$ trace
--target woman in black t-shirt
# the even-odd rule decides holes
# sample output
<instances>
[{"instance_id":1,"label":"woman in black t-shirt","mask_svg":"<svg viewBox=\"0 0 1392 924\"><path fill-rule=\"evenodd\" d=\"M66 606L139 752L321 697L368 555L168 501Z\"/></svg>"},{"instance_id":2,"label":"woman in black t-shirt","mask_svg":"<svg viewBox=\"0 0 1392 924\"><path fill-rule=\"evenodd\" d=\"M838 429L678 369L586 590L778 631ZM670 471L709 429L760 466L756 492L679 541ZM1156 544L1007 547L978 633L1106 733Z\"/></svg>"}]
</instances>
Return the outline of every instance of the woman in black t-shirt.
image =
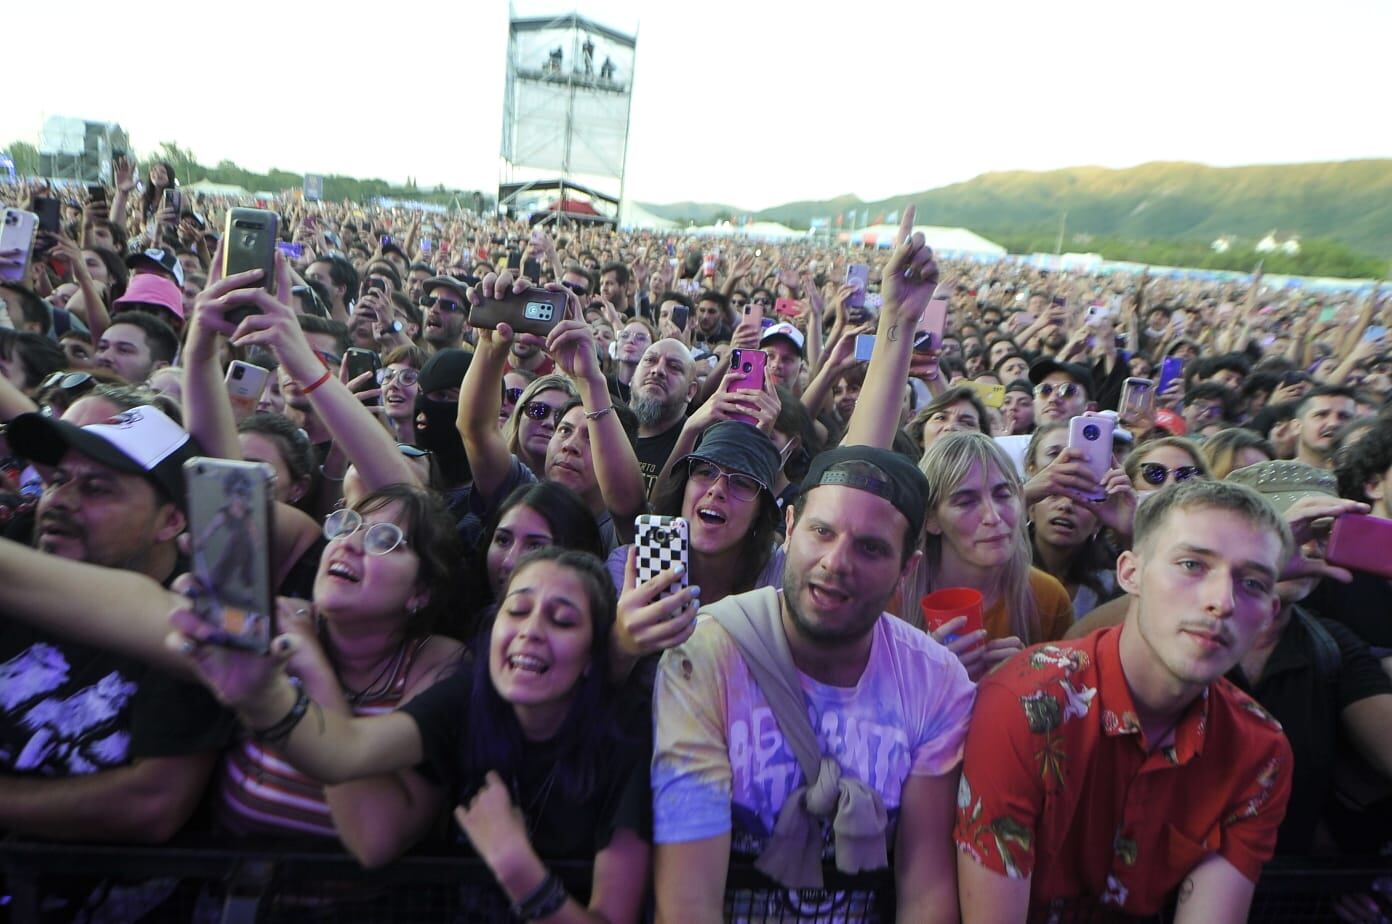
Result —
<instances>
[{"instance_id":1,"label":"woman in black t-shirt","mask_svg":"<svg viewBox=\"0 0 1392 924\"><path fill-rule=\"evenodd\" d=\"M586 906L609 922L636 921L647 884L650 861L647 762L641 743L623 738L612 718L608 677L609 637L617 604L603 565L592 555L547 546L521 559L504 588L496 615L476 646L476 662L455 672L390 714L355 718L321 711L296 688L274 660L201 643L207 628L188 610L176 611L172 618L206 683L303 772L332 783L401 770L420 774L441 804L456 804L454 816L480 858L488 865L514 914L528 920L568 911L559 920L583 919ZM592 881L569 894L544 862L565 859L593 862ZM380 822L387 827L399 820L389 815Z\"/></svg>"}]
</instances>

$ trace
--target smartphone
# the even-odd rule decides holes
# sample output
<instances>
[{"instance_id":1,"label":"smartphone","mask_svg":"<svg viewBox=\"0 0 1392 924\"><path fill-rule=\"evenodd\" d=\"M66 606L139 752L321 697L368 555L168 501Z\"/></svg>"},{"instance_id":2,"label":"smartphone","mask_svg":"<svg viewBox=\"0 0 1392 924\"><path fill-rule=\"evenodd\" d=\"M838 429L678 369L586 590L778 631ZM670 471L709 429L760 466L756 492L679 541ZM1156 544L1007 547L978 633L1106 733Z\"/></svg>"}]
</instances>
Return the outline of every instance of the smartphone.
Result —
<instances>
[{"instance_id":1,"label":"smartphone","mask_svg":"<svg viewBox=\"0 0 1392 924\"><path fill-rule=\"evenodd\" d=\"M500 323L508 323L515 332L525 332L545 337L565 318L567 305L567 292L531 287L518 294L514 294L502 299L485 298L482 304L471 310L468 320L471 326L493 329Z\"/></svg>"},{"instance_id":2,"label":"smartphone","mask_svg":"<svg viewBox=\"0 0 1392 924\"><path fill-rule=\"evenodd\" d=\"M672 323L680 330L684 332L686 330L690 317L690 309L684 305L678 304L673 306L670 317Z\"/></svg>"},{"instance_id":3,"label":"smartphone","mask_svg":"<svg viewBox=\"0 0 1392 924\"><path fill-rule=\"evenodd\" d=\"M162 194L162 200L161 207L165 209L169 209L173 210L176 216L182 215L183 196L177 189L171 187L164 190Z\"/></svg>"},{"instance_id":4,"label":"smartphone","mask_svg":"<svg viewBox=\"0 0 1392 924\"><path fill-rule=\"evenodd\" d=\"M688 547L689 527L685 518L656 515L640 515L635 518L635 532L636 572L637 582L641 584L666 571L673 570L676 564L682 564L684 569L680 578L659 595L659 600L686 590L688 579Z\"/></svg>"},{"instance_id":5,"label":"smartphone","mask_svg":"<svg viewBox=\"0 0 1392 924\"><path fill-rule=\"evenodd\" d=\"M1124 420L1138 420L1151 416L1154 408L1155 382L1149 378L1129 377L1124 380L1117 409L1119 416Z\"/></svg>"},{"instance_id":6,"label":"smartphone","mask_svg":"<svg viewBox=\"0 0 1392 924\"><path fill-rule=\"evenodd\" d=\"M1082 452L1085 457L1084 464L1093 475L1099 486L1098 490L1087 499L1095 501L1105 500L1105 494L1101 489L1100 485L1111 465L1113 447L1112 438L1115 422L1111 417L1097 416L1078 416L1070 420L1067 448Z\"/></svg>"},{"instance_id":7,"label":"smartphone","mask_svg":"<svg viewBox=\"0 0 1392 924\"><path fill-rule=\"evenodd\" d=\"M856 291L849 296L846 303L847 307L861 309L865 307L865 298L869 276L869 265L856 263L848 266L845 278L846 283L856 286Z\"/></svg>"},{"instance_id":8,"label":"smartphone","mask_svg":"<svg viewBox=\"0 0 1392 924\"><path fill-rule=\"evenodd\" d=\"M389 245L393 244L393 240L391 236L387 235L381 235L379 239L379 243L381 247L385 247Z\"/></svg>"},{"instance_id":9,"label":"smartphone","mask_svg":"<svg viewBox=\"0 0 1392 924\"><path fill-rule=\"evenodd\" d=\"M269 371L257 365L239 360L234 360L229 365L225 378L226 387L232 404L234 419L239 422L254 413L270 375Z\"/></svg>"},{"instance_id":10,"label":"smartphone","mask_svg":"<svg viewBox=\"0 0 1392 924\"><path fill-rule=\"evenodd\" d=\"M704 255L703 264L703 275L707 277L713 277L716 275L718 262L718 254L712 252Z\"/></svg>"},{"instance_id":11,"label":"smartphone","mask_svg":"<svg viewBox=\"0 0 1392 924\"><path fill-rule=\"evenodd\" d=\"M1325 558L1328 563L1355 571L1364 572L1392 580L1392 556L1387 553L1392 547L1392 520L1368 515L1349 513L1336 518L1327 544Z\"/></svg>"},{"instance_id":12,"label":"smartphone","mask_svg":"<svg viewBox=\"0 0 1392 924\"><path fill-rule=\"evenodd\" d=\"M762 391L764 386L767 356L762 350L747 350L733 349L731 353L730 369L739 373L739 377L730 381L730 390L739 389ZM751 417L746 422L756 423Z\"/></svg>"},{"instance_id":13,"label":"smartphone","mask_svg":"<svg viewBox=\"0 0 1392 924\"><path fill-rule=\"evenodd\" d=\"M37 196L32 199L31 205L38 218L38 231L52 234L56 234L60 231L61 219L61 203L57 198Z\"/></svg>"},{"instance_id":14,"label":"smartphone","mask_svg":"<svg viewBox=\"0 0 1392 924\"><path fill-rule=\"evenodd\" d=\"M346 354L347 373L349 382L365 373L373 373L375 383L375 375L382 367L381 361L377 352L369 349L358 347L351 347Z\"/></svg>"},{"instance_id":15,"label":"smartphone","mask_svg":"<svg viewBox=\"0 0 1392 924\"><path fill-rule=\"evenodd\" d=\"M279 218L276 213L268 210L244 208L233 208L228 212L223 233L223 277L256 269L263 270L262 287L273 295L275 291L275 255L277 247ZM235 326L247 317L260 312L254 306L238 306L225 312L225 318Z\"/></svg>"},{"instance_id":16,"label":"smartphone","mask_svg":"<svg viewBox=\"0 0 1392 924\"><path fill-rule=\"evenodd\" d=\"M0 226L0 251L18 251L18 265L0 265L0 280L22 284L26 278L33 251L34 243L40 217L35 213L14 208L5 208L3 215L3 226Z\"/></svg>"},{"instance_id":17,"label":"smartphone","mask_svg":"<svg viewBox=\"0 0 1392 924\"><path fill-rule=\"evenodd\" d=\"M431 238L423 238L420 243L420 248L423 253L431 253L433 246L433 242Z\"/></svg>"},{"instance_id":18,"label":"smartphone","mask_svg":"<svg viewBox=\"0 0 1392 924\"><path fill-rule=\"evenodd\" d=\"M87 185L87 192L90 203L104 203L106 200L106 189L102 184Z\"/></svg>"},{"instance_id":19,"label":"smartphone","mask_svg":"<svg viewBox=\"0 0 1392 924\"><path fill-rule=\"evenodd\" d=\"M751 301L743 307L744 314L746 318L750 319L761 329L763 328L764 314L763 305L755 303Z\"/></svg>"},{"instance_id":20,"label":"smartphone","mask_svg":"<svg viewBox=\"0 0 1392 924\"><path fill-rule=\"evenodd\" d=\"M792 318L800 317L800 313L796 300L787 298L776 298L774 309L776 314Z\"/></svg>"},{"instance_id":21,"label":"smartphone","mask_svg":"<svg viewBox=\"0 0 1392 924\"><path fill-rule=\"evenodd\" d=\"M304 245L299 242L286 242L282 241L277 243L277 247L278 251L289 259L297 261L302 259L304 255Z\"/></svg>"},{"instance_id":22,"label":"smartphone","mask_svg":"<svg viewBox=\"0 0 1392 924\"><path fill-rule=\"evenodd\" d=\"M935 297L929 301L915 331L913 350L923 352L941 348L949 305L949 299Z\"/></svg>"},{"instance_id":23,"label":"smartphone","mask_svg":"<svg viewBox=\"0 0 1392 924\"><path fill-rule=\"evenodd\" d=\"M1182 358L1173 356L1165 358L1162 362L1160 376L1156 388L1156 395L1163 394L1170 383L1182 377L1184 362Z\"/></svg>"},{"instance_id":24,"label":"smartphone","mask_svg":"<svg viewBox=\"0 0 1392 924\"><path fill-rule=\"evenodd\" d=\"M868 334L861 334L856 336L854 348L854 359L861 362L869 362L875 345L875 336Z\"/></svg>"},{"instance_id":25,"label":"smartphone","mask_svg":"<svg viewBox=\"0 0 1392 924\"><path fill-rule=\"evenodd\" d=\"M983 403L989 407L999 409L1003 406L1006 392L1004 385L985 382L969 381L963 383L978 395Z\"/></svg>"},{"instance_id":26,"label":"smartphone","mask_svg":"<svg viewBox=\"0 0 1392 924\"><path fill-rule=\"evenodd\" d=\"M190 569L199 588L194 600L194 611L217 631L213 642L265 654L275 633L274 603L270 543L275 473L269 464L196 457L184 463L190 543Z\"/></svg>"},{"instance_id":27,"label":"smartphone","mask_svg":"<svg viewBox=\"0 0 1392 924\"><path fill-rule=\"evenodd\" d=\"M1388 331L1388 327L1380 325L1371 325L1366 328L1362 339L1367 342L1378 342L1386 338Z\"/></svg>"},{"instance_id":28,"label":"smartphone","mask_svg":"<svg viewBox=\"0 0 1392 924\"><path fill-rule=\"evenodd\" d=\"M542 272L542 266L539 260L532 258L523 261L522 270L522 274L527 278L533 281L539 280Z\"/></svg>"},{"instance_id":29,"label":"smartphone","mask_svg":"<svg viewBox=\"0 0 1392 924\"><path fill-rule=\"evenodd\" d=\"M1051 299L1051 307L1067 308L1067 300L1066 296L1053 296Z\"/></svg>"}]
</instances>

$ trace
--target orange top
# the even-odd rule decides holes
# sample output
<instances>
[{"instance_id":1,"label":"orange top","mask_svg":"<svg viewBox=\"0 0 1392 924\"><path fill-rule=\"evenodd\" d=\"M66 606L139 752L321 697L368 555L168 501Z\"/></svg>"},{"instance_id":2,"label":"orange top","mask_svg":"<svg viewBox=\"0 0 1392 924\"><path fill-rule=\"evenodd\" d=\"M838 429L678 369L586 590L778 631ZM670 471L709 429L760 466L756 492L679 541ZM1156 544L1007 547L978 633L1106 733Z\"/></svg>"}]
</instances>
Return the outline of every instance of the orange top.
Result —
<instances>
[{"instance_id":1,"label":"orange top","mask_svg":"<svg viewBox=\"0 0 1392 924\"><path fill-rule=\"evenodd\" d=\"M1039 623L1039 634L1032 642L1037 643L1061 640L1074 621L1073 608L1067 591L1057 579L1039 569L1031 567L1029 575L1029 583L1036 605ZM1006 638L1014 634L1006 610L1006 603L1003 598L983 613L983 625L990 639Z\"/></svg>"}]
</instances>

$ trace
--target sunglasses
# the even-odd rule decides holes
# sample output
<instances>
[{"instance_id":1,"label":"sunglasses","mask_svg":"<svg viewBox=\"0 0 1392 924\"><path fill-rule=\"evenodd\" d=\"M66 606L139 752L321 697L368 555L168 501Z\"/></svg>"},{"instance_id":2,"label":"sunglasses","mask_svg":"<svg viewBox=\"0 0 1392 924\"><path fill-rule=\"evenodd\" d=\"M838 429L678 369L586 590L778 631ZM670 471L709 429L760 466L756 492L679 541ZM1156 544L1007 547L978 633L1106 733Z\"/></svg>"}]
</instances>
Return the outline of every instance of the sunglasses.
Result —
<instances>
[{"instance_id":1,"label":"sunglasses","mask_svg":"<svg viewBox=\"0 0 1392 924\"><path fill-rule=\"evenodd\" d=\"M1075 383L1063 383L1056 385L1047 383L1035 386L1034 395L1048 400L1056 391L1061 399L1068 399L1084 393L1082 386Z\"/></svg>"},{"instance_id":2,"label":"sunglasses","mask_svg":"<svg viewBox=\"0 0 1392 924\"><path fill-rule=\"evenodd\" d=\"M726 481L730 494L737 500L746 502L754 500L765 487L760 481L749 475L730 471L708 460L692 458L689 463L688 480L703 490L707 490L723 477Z\"/></svg>"},{"instance_id":3,"label":"sunglasses","mask_svg":"<svg viewBox=\"0 0 1392 924\"><path fill-rule=\"evenodd\" d=\"M452 312L463 312L463 307L459 302L435 296L426 295L421 297L419 300L420 305L426 308L432 307L438 304L442 310Z\"/></svg>"},{"instance_id":4,"label":"sunglasses","mask_svg":"<svg viewBox=\"0 0 1392 924\"><path fill-rule=\"evenodd\" d=\"M392 369L385 368L378 371L377 380L380 385L386 385L397 379L403 387L411 387L417 384L419 376L418 370L412 368Z\"/></svg>"},{"instance_id":5,"label":"sunglasses","mask_svg":"<svg viewBox=\"0 0 1392 924\"><path fill-rule=\"evenodd\" d=\"M383 522L366 525L362 517L357 511L350 509L340 509L330 514L324 521L323 534L327 541L345 540L363 528L363 551L372 556L385 556L400 547L410 547L401 528L395 524Z\"/></svg>"},{"instance_id":6,"label":"sunglasses","mask_svg":"<svg viewBox=\"0 0 1392 924\"><path fill-rule=\"evenodd\" d=\"M1165 484L1172 472L1174 483L1179 484L1202 475L1202 471L1197 466L1191 465L1178 466L1172 470L1163 464L1155 462L1147 462L1140 465L1139 470L1144 480L1149 484L1158 486Z\"/></svg>"},{"instance_id":7,"label":"sunglasses","mask_svg":"<svg viewBox=\"0 0 1392 924\"><path fill-rule=\"evenodd\" d=\"M760 297L752 299L752 303L765 306L771 305L772 301L765 297Z\"/></svg>"},{"instance_id":8,"label":"sunglasses","mask_svg":"<svg viewBox=\"0 0 1392 924\"><path fill-rule=\"evenodd\" d=\"M509 387L504 389L504 398L507 402L515 405L519 400L525 388L520 387Z\"/></svg>"},{"instance_id":9,"label":"sunglasses","mask_svg":"<svg viewBox=\"0 0 1392 924\"><path fill-rule=\"evenodd\" d=\"M522 413L532 420L541 421L551 417L558 423L561 416L561 409L543 401L533 399L522 406Z\"/></svg>"},{"instance_id":10,"label":"sunglasses","mask_svg":"<svg viewBox=\"0 0 1392 924\"><path fill-rule=\"evenodd\" d=\"M578 283L564 282L561 284L570 290L580 296L587 296L589 292L587 287Z\"/></svg>"},{"instance_id":11,"label":"sunglasses","mask_svg":"<svg viewBox=\"0 0 1392 924\"><path fill-rule=\"evenodd\" d=\"M40 383L40 388L50 388L57 387L65 391L77 389L87 385L95 385L95 379L87 372L67 372L57 371L48 376Z\"/></svg>"}]
</instances>

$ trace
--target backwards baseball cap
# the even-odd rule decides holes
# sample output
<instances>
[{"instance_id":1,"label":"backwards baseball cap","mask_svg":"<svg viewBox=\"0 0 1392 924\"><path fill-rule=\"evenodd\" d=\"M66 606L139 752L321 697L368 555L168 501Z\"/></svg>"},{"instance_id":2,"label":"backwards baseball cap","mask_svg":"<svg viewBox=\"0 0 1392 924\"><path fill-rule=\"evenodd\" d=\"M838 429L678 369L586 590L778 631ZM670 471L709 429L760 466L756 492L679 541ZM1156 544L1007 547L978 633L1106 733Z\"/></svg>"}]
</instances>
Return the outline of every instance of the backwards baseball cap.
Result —
<instances>
[{"instance_id":1,"label":"backwards baseball cap","mask_svg":"<svg viewBox=\"0 0 1392 924\"><path fill-rule=\"evenodd\" d=\"M820 486L835 485L855 488L885 499L908 520L913 535L920 533L926 517L929 485L923 473L904 455L889 450L862 445L838 447L821 453L814 458L802 483L802 490L804 494Z\"/></svg>"},{"instance_id":2,"label":"backwards baseball cap","mask_svg":"<svg viewBox=\"0 0 1392 924\"><path fill-rule=\"evenodd\" d=\"M1229 473L1225 480L1242 484L1258 492L1283 515L1296 501L1308 496L1318 496L1339 497L1337 479L1332 473L1296 461L1267 461L1240 468Z\"/></svg>"},{"instance_id":3,"label":"backwards baseball cap","mask_svg":"<svg viewBox=\"0 0 1392 924\"><path fill-rule=\"evenodd\" d=\"M119 472L144 476L163 493L166 499L184 510L186 499L183 463L198 454L196 446L187 432L155 407L143 405L117 415L103 422L82 427L38 413L25 413L12 420L7 431L8 442L17 454L41 465L56 466L70 449Z\"/></svg>"},{"instance_id":4,"label":"backwards baseball cap","mask_svg":"<svg viewBox=\"0 0 1392 924\"><path fill-rule=\"evenodd\" d=\"M748 475L756 479L771 493L781 464L778 450L770 437L755 427L741 421L721 420L705 429L697 446L685 459L700 459L712 462L732 471Z\"/></svg>"},{"instance_id":5,"label":"backwards baseball cap","mask_svg":"<svg viewBox=\"0 0 1392 924\"><path fill-rule=\"evenodd\" d=\"M446 275L431 277L422 283L420 291L427 294L433 288L442 287L448 289L459 297L462 308L467 312L469 309L468 292L470 285L460 279Z\"/></svg>"},{"instance_id":6,"label":"backwards baseball cap","mask_svg":"<svg viewBox=\"0 0 1392 924\"><path fill-rule=\"evenodd\" d=\"M776 338L781 337L792 343L800 355L803 354L805 339L802 333L793 325L787 322L780 322L769 327L763 331L760 340L761 346Z\"/></svg>"},{"instance_id":7,"label":"backwards baseball cap","mask_svg":"<svg viewBox=\"0 0 1392 924\"><path fill-rule=\"evenodd\" d=\"M164 276L148 273L141 273L132 277L124 294L113 303L112 308L118 313L122 307L129 307L133 304L145 304L154 305L167 309L182 321L185 316L181 289Z\"/></svg>"},{"instance_id":8,"label":"backwards baseball cap","mask_svg":"<svg viewBox=\"0 0 1392 924\"><path fill-rule=\"evenodd\" d=\"M184 269L173 252L159 248L150 248L128 255L125 259L126 266L133 270L145 270L169 275L181 289L184 284Z\"/></svg>"},{"instance_id":9,"label":"backwards baseball cap","mask_svg":"<svg viewBox=\"0 0 1392 924\"><path fill-rule=\"evenodd\" d=\"M1081 365L1059 361L1053 358L1044 358L1039 360L1030 367L1029 379L1032 385L1038 385L1048 376L1056 372L1062 372L1086 389L1090 397L1094 389L1091 372Z\"/></svg>"}]
</instances>

